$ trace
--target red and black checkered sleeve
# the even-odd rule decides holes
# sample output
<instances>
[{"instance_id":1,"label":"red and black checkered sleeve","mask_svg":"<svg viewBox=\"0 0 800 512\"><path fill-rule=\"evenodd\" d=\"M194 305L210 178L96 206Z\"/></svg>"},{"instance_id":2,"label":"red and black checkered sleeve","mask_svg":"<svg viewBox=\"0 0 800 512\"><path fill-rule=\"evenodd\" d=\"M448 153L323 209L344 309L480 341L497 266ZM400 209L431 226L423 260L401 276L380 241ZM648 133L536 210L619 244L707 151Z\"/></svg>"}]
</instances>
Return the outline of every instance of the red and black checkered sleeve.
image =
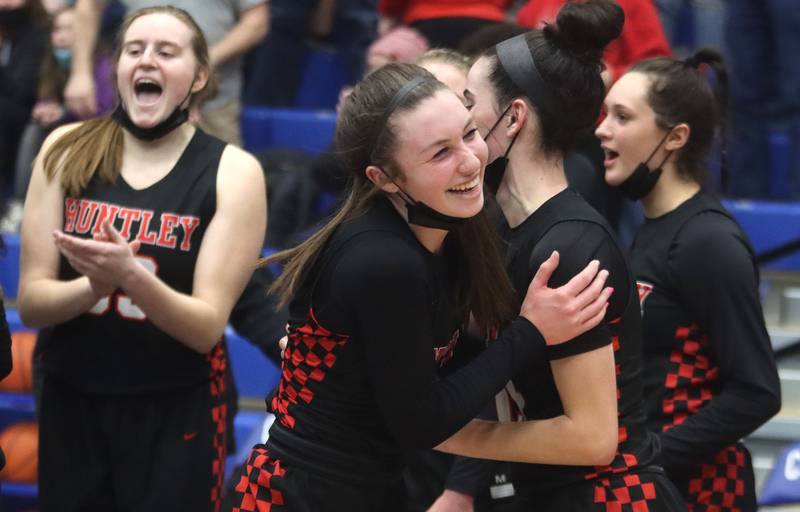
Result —
<instances>
[{"instance_id":1,"label":"red and black checkered sleeve","mask_svg":"<svg viewBox=\"0 0 800 512\"><path fill-rule=\"evenodd\" d=\"M766 329L758 292L758 273L753 254L742 232L732 220L716 212L705 212L691 219L676 237L669 254L669 269L676 283L681 301L701 331L708 336L712 357L718 367L719 379L706 404L680 424L662 433L662 464L667 470L700 462L745 437L777 413L781 405L779 380L769 337Z\"/></svg>"}]
</instances>

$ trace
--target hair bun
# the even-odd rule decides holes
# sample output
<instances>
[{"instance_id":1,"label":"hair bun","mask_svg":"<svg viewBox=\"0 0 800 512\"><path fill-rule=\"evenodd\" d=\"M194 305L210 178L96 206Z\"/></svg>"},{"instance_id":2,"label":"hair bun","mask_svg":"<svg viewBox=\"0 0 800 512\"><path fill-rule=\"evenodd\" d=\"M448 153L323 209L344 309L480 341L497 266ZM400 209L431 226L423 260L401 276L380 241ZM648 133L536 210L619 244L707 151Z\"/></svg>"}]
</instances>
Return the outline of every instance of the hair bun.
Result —
<instances>
[{"instance_id":1,"label":"hair bun","mask_svg":"<svg viewBox=\"0 0 800 512\"><path fill-rule=\"evenodd\" d=\"M583 2L568 1L559 11L555 25L547 25L543 31L546 39L582 60L590 62L598 62L602 60L604 48L613 40L621 34L625 18L623 9L613 0L587 0Z\"/></svg>"}]
</instances>

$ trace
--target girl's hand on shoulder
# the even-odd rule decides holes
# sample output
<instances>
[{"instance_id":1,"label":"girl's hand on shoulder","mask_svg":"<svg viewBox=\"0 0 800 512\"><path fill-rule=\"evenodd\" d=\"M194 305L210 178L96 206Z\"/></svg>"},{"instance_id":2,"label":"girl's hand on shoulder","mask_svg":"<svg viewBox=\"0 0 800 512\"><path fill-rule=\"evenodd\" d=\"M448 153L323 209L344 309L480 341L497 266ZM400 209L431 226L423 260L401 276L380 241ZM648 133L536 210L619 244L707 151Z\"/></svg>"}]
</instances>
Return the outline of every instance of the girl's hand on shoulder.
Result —
<instances>
[{"instance_id":1,"label":"girl's hand on shoulder","mask_svg":"<svg viewBox=\"0 0 800 512\"><path fill-rule=\"evenodd\" d=\"M603 288L608 276L607 270L600 270L598 261L592 261L566 284L557 288L548 288L548 282L559 262L559 253L555 250L548 259L540 266L531 282L522 306L520 314L531 322L540 332L548 345L555 345L572 339L598 325L605 315L612 288Z\"/></svg>"}]
</instances>

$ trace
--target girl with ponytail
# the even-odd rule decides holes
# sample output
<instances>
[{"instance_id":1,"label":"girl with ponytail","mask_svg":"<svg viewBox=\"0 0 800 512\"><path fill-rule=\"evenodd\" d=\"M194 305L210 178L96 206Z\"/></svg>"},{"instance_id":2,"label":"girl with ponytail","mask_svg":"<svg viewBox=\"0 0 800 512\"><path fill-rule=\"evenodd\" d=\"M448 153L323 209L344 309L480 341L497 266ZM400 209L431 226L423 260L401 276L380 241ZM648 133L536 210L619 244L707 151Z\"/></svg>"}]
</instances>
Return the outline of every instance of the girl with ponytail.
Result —
<instances>
[{"instance_id":1,"label":"girl with ponytail","mask_svg":"<svg viewBox=\"0 0 800 512\"><path fill-rule=\"evenodd\" d=\"M48 136L34 165L23 214L19 311L25 325L41 329L36 347L44 372L39 419L39 500L42 511L74 512L80 510L219 510L226 448L225 358L222 337L231 310L252 272L262 246L266 214L264 174L254 157L209 135L188 122L188 107L201 102L213 85L207 46L200 28L185 11L171 6L158 6L131 12L121 26L114 64L114 83L119 103L113 115L59 127Z\"/></svg>"},{"instance_id":2,"label":"girl with ponytail","mask_svg":"<svg viewBox=\"0 0 800 512\"><path fill-rule=\"evenodd\" d=\"M706 176L706 161L717 129L723 134L727 92L727 74L719 52L705 48L683 62L663 57L639 62L612 87L605 101L606 117L596 131L605 151L606 181L642 203L646 219L634 240L630 255L639 291L644 326L645 398L648 427L659 436L661 448L658 462L681 491L692 510L753 511L757 510L751 456L741 441L781 409L779 381L758 293L759 274L752 247L739 226L718 200L702 190ZM713 87L707 75L713 75Z\"/></svg>"},{"instance_id":3,"label":"girl with ponytail","mask_svg":"<svg viewBox=\"0 0 800 512\"><path fill-rule=\"evenodd\" d=\"M442 447L476 457L522 461L511 469L520 510L588 511L640 510L644 511L683 510L683 506L673 486L654 463L657 452L656 438L645 429L642 401L641 324L635 284L624 252L606 221L567 183L563 159L583 131L591 130L598 117L605 89L601 76L604 47L621 33L625 15L612 0L569 2L560 10L555 23L500 43L478 59L469 72L465 97L489 148L486 184L495 189L499 211L497 229L508 244L507 271L520 297L534 270L555 249L561 254L560 265L550 284L557 285L594 258L610 271L609 282L614 289L604 321L568 344L569 348L550 348L548 358L532 362L509 383L506 396L498 399L498 414L505 420L526 419L534 427L525 443L504 428L514 423L463 430ZM508 453L492 454L475 443L480 438L486 443L508 434Z\"/></svg>"}]
</instances>

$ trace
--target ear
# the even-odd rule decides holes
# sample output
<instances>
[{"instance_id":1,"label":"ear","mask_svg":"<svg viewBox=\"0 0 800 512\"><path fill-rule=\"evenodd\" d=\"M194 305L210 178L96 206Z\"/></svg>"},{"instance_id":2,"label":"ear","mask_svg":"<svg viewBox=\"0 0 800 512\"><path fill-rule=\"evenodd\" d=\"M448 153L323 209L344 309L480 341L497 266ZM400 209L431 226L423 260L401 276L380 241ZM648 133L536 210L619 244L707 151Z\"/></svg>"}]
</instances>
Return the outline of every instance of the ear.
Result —
<instances>
[{"instance_id":1,"label":"ear","mask_svg":"<svg viewBox=\"0 0 800 512\"><path fill-rule=\"evenodd\" d=\"M375 184L379 188L385 192L390 193L397 193L399 190L397 186L393 183L379 167L372 165L368 165L365 170L365 174L369 180Z\"/></svg>"},{"instance_id":2,"label":"ear","mask_svg":"<svg viewBox=\"0 0 800 512\"><path fill-rule=\"evenodd\" d=\"M690 126L685 123L681 123L672 128L672 129L668 136L664 146L666 150L673 151L679 150L686 145L689 139L691 132Z\"/></svg>"},{"instance_id":3,"label":"ear","mask_svg":"<svg viewBox=\"0 0 800 512\"><path fill-rule=\"evenodd\" d=\"M204 67L199 67L197 73L192 84L191 91L192 93L196 93L203 89L206 85L208 81L209 77L209 70Z\"/></svg>"},{"instance_id":4,"label":"ear","mask_svg":"<svg viewBox=\"0 0 800 512\"><path fill-rule=\"evenodd\" d=\"M513 100L507 115L506 126L506 133L509 138L513 137L520 131L527 121L530 111L528 104L522 98L518 98Z\"/></svg>"}]
</instances>

